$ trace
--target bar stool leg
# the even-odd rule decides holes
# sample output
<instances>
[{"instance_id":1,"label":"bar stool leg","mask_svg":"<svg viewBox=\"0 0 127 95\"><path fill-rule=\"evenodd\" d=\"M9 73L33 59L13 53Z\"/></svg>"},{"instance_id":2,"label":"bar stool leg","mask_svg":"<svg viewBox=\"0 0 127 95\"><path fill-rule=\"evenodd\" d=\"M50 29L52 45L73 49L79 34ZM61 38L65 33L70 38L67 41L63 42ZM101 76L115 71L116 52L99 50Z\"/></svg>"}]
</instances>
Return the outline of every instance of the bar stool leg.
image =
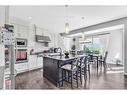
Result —
<instances>
[{"instance_id":1,"label":"bar stool leg","mask_svg":"<svg viewBox=\"0 0 127 95\"><path fill-rule=\"evenodd\" d=\"M64 70L64 78L65 82L67 77L66 76L66 72L68 71Z\"/></svg>"},{"instance_id":2,"label":"bar stool leg","mask_svg":"<svg viewBox=\"0 0 127 95\"><path fill-rule=\"evenodd\" d=\"M69 71L68 73L68 83L70 79L69 76Z\"/></svg>"},{"instance_id":3,"label":"bar stool leg","mask_svg":"<svg viewBox=\"0 0 127 95\"><path fill-rule=\"evenodd\" d=\"M78 89L78 71L76 71L76 77L77 87Z\"/></svg>"},{"instance_id":4,"label":"bar stool leg","mask_svg":"<svg viewBox=\"0 0 127 95\"><path fill-rule=\"evenodd\" d=\"M71 87L73 90L73 72L71 72Z\"/></svg>"},{"instance_id":5,"label":"bar stool leg","mask_svg":"<svg viewBox=\"0 0 127 95\"><path fill-rule=\"evenodd\" d=\"M103 67L106 68L106 63L105 62L101 62L103 63Z\"/></svg>"},{"instance_id":6,"label":"bar stool leg","mask_svg":"<svg viewBox=\"0 0 127 95\"><path fill-rule=\"evenodd\" d=\"M63 69L62 72L62 87L63 85L64 77L63 73L64 75Z\"/></svg>"},{"instance_id":7,"label":"bar stool leg","mask_svg":"<svg viewBox=\"0 0 127 95\"><path fill-rule=\"evenodd\" d=\"M84 70L84 80L88 79L87 78L87 68L86 70L87 67L85 65Z\"/></svg>"},{"instance_id":8,"label":"bar stool leg","mask_svg":"<svg viewBox=\"0 0 127 95\"><path fill-rule=\"evenodd\" d=\"M80 67L80 81L82 85L82 69Z\"/></svg>"},{"instance_id":9,"label":"bar stool leg","mask_svg":"<svg viewBox=\"0 0 127 95\"><path fill-rule=\"evenodd\" d=\"M102 62L100 60L99 64L100 63L102 69Z\"/></svg>"},{"instance_id":10,"label":"bar stool leg","mask_svg":"<svg viewBox=\"0 0 127 95\"><path fill-rule=\"evenodd\" d=\"M88 66L89 78L90 80L90 65L88 65Z\"/></svg>"}]
</instances>

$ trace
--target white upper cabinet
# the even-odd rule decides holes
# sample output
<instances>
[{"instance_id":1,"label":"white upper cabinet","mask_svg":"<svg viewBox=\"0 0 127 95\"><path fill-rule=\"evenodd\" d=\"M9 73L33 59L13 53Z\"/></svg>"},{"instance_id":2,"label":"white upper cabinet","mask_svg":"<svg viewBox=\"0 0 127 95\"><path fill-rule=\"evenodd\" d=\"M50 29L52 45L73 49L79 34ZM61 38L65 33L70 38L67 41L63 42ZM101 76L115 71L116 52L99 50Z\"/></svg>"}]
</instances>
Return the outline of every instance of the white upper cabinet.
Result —
<instances>
[{"instance_id":1,"label":"white upper cabinet","mask_svg":"<svg viewBox=\"0 0 127 95\"><path fill-rule=\"evenodd\" d=\"M10 24L14 25L14 32L16 37L19 38L28 38L29 34L29 22L15 17L10 17L9 21L10 23Z\"/></svg>"},{"instance_id":2,"label":"white upper cabinet","mask_svg":"<svg viewBox=\"0 0 127 95\"><path fill-rule=\"evenodd\" d=\"M29 27L20 25L14 25L14 28L15 36L19 38L28 38L29 34Z\"/></svg>"}]
</instances>

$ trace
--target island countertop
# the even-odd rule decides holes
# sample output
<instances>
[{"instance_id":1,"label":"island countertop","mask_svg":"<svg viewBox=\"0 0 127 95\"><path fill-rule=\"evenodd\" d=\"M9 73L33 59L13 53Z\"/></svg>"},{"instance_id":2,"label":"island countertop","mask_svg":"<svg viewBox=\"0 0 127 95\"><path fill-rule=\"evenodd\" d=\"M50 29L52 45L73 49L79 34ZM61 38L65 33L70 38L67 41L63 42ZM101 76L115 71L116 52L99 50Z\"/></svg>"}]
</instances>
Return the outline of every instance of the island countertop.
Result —
<instances>
[{"instance_id":1,"label":"island countertop","mask_svg":"<svg viewBox=\"0 0 127 95\"><path fill-rule=\"evenodd\" d=\"M87 55L69 55L68 59L67 57L66 59L65 55L59 56L52 56L46 55L48 56L42 56L45 57L58 60L62 61L71 60L76 58L85 57Z\"/></svg>"}]
</instances>

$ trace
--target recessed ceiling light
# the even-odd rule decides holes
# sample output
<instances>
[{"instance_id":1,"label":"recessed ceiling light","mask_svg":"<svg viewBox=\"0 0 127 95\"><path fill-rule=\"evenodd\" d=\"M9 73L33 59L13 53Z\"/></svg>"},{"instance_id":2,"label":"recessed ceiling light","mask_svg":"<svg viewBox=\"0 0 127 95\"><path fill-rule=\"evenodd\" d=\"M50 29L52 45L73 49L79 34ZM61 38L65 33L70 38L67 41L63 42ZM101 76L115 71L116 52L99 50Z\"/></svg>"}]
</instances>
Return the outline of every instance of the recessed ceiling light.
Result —
<instances>
[{"instance_id":1,"label":"recessed ceiling light","mask_svg":"<svg viewBox=\"0 0 127 95\"><path fill-rule=\"evenodd\" d=\"M84 17L81 17L81 19L84 19Z\"/></svg>"},{"instance_id":2,"label":"recessed ceiling light","mask_svg":"<svg viewBox=\"0 0 127 95\"><path fill-rule=\"evenodd\" d=\"M68 7L68 5L65 5L65 7Z\"/></svg>"},{"instance_id":3,"label":"recessed ceiling light","mask_svg":"<svg viewBox=\"0 0 127 95\"><path fill-rule=\"evenodd\" d=\"M27 18L30 20L33 18L30 16Z\"/></svg>"}]
</instances>

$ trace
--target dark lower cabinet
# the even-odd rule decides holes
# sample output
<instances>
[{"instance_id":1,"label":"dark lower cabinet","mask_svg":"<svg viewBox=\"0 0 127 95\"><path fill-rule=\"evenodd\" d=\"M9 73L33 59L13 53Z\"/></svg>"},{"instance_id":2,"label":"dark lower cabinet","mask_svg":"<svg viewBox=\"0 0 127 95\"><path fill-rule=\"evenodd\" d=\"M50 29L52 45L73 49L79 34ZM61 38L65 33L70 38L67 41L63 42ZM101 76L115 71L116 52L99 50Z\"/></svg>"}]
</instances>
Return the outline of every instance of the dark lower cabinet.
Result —
<instances>
[{"instance_id":1,"label":"dark lower cabinet","mask_svg":"<svg viewBox=\"0 0 127 95\"><path fill-rule=\"evenodd\" d=\"M45 77L49 80L54 84L57 86L58 86L59 80L61 75L60 72L61 70L59 68L59 60L52 59L47 57L44 57L43 60L43 73L44 77Z\"/></svg>"}]
</instances>

